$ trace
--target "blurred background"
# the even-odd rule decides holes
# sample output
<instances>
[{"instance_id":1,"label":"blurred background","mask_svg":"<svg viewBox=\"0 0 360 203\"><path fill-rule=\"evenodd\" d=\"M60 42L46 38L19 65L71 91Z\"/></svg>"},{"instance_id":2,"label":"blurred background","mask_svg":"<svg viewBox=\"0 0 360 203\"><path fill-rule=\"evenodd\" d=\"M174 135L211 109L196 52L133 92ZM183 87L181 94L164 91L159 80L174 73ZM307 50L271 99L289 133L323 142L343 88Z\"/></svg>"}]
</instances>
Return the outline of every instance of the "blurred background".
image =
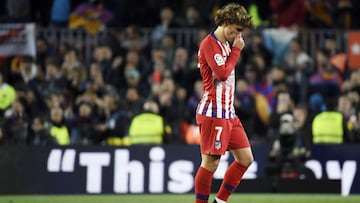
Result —
<instances>
[{"instance_id":1,"label":"blurred background","mask_svg":"<svg viewBox=\"0 0 360 203\"><path fill-rule=\"evenodd\" d=\"M165 185L178 177L170 174L172 163L185 159L195 168L200 162L198 155L199 132L195 120L195 110L202 93L202 85L197 63L197 53L199 44L204 37L214 30L213 17L217 9L230 2L241 3L253 17L256 29L243 31L246 44L236 68L235 108L254 147L255 163L246 177L251 180L249 188L258 188L259 180L269 180L269 184L263 187L263 192L286 192L290 187L276 185L279 179L302 180L325 180L312 183L314 192L332 192L344 194L360 193L359 159L360 125L359 103L360 83L360 43L359 0L254 0L232 1L208 0L189 1L139 0L126 1L106 0L5 0L0 2L0 163L0 191L6 194L55 193L185 193L193 191L192 177L195 173L187 163L176 165L187 180L179 178L179 191L151 182L160 176ZM140 179L136 179L131 170L136 164L134 158L143 164ZM144 184L141 188L122 186L117 180ZM153 162L163 162L155 176L152 172ZM35 179L40 181L38 187L28 187ZM92 167L104 167L104 171L93 172ZM302 185L293 191L304 191L308 186ZM224 171L219 169L217 178L221 179ZM96 177L95 186L90 184L91 177ZM87 156L86 152L99 153L95 156ZM232 159L225 155L224 164ZM49 184L54 180L59 181L58 185ZM115 171L125 171L122 177ZM74 187L65 187L70 181ZM327 180L339 180L333 184Z\"/></svg>"}]
</instances>

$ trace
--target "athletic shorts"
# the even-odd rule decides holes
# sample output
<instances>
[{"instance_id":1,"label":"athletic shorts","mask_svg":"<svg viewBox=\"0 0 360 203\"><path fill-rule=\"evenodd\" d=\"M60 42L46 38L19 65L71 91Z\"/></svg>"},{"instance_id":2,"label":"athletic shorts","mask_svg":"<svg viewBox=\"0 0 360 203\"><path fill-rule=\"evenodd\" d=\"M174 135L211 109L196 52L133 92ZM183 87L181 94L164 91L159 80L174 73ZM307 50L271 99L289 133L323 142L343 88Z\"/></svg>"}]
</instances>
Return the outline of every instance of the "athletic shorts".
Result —
<instances>
[{"instance_id":1,"label":"athletic shorts","mask_svg":"<svg viewBox=\"0 0 360 203\"><path fill-rule=\"evenodd\" d=\"M227 150L247 148L250 147L249 141L245 131L238 117L231 119L227 119L208 117L198 114L196 114L196 120L200 130L200 146L202 154L219 155L223 155Z\"/></svg>"}]
</instances>

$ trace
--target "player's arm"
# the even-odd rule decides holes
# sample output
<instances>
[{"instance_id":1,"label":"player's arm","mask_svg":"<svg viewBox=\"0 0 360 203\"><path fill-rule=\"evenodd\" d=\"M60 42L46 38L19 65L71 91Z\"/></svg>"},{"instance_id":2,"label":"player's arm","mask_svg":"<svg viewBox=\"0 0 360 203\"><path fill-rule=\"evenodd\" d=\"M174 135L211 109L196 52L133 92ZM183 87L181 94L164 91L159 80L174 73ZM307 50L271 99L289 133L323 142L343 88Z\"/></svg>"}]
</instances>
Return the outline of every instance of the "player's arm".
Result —
<instances>
[{"instance_id":1,"label":"player's arm","mask_svg":"<svg viewBox=\"0 0 360 203\"><path fill-rule=\"evenodd\" d=\"M233 46L231 52L226 61L224 59L221 48L215 43L207 43L203 48L202 53L204 53L205 60L206 60L213 72L216 78L222 81L225 81L228 77L235 67L241 51L240 48L236 47Z\"/></svg>"}]
</instances>

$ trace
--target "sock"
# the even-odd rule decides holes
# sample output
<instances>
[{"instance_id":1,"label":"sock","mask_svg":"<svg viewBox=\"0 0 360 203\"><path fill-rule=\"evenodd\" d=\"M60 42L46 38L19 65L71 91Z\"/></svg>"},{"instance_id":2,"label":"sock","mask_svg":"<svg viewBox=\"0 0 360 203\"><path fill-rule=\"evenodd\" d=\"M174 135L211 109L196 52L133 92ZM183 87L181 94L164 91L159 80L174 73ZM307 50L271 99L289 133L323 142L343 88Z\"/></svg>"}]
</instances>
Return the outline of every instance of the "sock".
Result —
<instances>
[{"instance_id":1,"label":"sock","mask_svg":"<svg viewBox=\"0 0 360 203\"><path fill-rule=\"evenodd\" d=\"M248 167L244 166L239 163L235 161L229 166L229 167L226 172L222 183L220 187L219 191L216 197L220 200L226 202L231 194L236 188L239 184L242 178Z\"/></svg>"},{"instance_id":2,"label":"sock","mask_svg":"<svg viewBox=\"0 0 360 203\"><path fill-rule=\"evenodd\" d=\"M209 196L211 191L211 187L213 175L213 173L202 167L199 167L199 168L195 177L195 187L196 203L208 203Z\"/></svg>"},{"instance_id":3,"label":"sock","mask_svg":"<svg viewBox=\"0 0 360 203\"><path fill-rule=\"evenodd\" d=\"M216 203L226 203L226 202L216 197L216 199L215 197Z\"/></svg>"}]
</instances>

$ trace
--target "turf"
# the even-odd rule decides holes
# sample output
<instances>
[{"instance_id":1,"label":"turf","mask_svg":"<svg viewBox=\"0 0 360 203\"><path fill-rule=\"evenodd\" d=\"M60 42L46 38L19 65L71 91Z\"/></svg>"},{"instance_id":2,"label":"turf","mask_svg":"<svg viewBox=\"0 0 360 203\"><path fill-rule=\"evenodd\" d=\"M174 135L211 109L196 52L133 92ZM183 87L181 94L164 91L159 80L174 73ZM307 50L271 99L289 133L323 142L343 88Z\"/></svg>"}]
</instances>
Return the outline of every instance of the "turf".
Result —
<instances>
[{"instance_id":1,"label":"turf","mask_svg":"<svg viewBox=\"0 0 360 203\"><path fill-rule=\"evenodd\" d=\"M66 203L70 202L79 203L111 203L115 202L134 203L194 203L194 196L190 194L182 195L171 195L167 194L155 195L146 195L140 194L142 195L18 195L4 196L0 195L0 203ZM339 195L319 194L248 194L234 194L227 203L247 202L245 203L349 203L360 203L360 195L354 195L343 197ZM212 195L210 203L215 195Z\"/></svg>"}]
</instances>

